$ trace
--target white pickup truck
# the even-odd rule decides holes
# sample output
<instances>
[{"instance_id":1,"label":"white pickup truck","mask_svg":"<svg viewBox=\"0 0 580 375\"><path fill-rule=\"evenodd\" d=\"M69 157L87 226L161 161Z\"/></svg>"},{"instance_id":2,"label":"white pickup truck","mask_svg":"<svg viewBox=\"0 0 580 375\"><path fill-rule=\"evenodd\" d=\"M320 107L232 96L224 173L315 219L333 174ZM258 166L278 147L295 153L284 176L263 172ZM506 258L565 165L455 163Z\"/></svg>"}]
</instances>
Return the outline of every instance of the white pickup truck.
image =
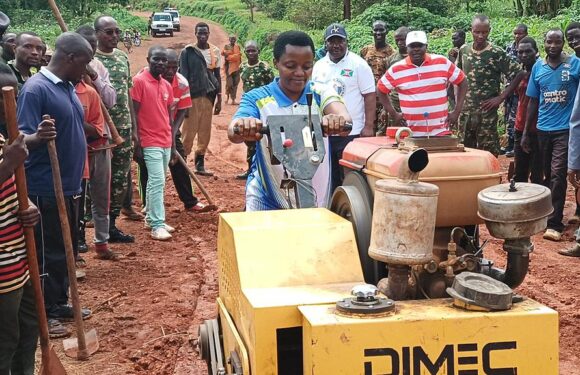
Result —
<instances>
[{"instance_id":1,"label":"white pickup truck","mask_svg":"<svg viewBox=\"0 0 580 375\"><path fill-rule=\"evenodd\" d=\"M151 34L153 38L161 34L168 34L173 38L173 26L172 17L170 13L162 12L157 12L153 14L151 22Z\"/></svg>"},{"instance_id":2,"label":"white pickup truck","mask_svg":"<svg viewBox=\"0 0 580 375\"><path fill-rule=\"evenodd\" d=\"M174 8L164 8L163 12L171 14L172 18L173 27L175 31L180 31L180 15L178 10Z\"/></svg>"}]
</instances>

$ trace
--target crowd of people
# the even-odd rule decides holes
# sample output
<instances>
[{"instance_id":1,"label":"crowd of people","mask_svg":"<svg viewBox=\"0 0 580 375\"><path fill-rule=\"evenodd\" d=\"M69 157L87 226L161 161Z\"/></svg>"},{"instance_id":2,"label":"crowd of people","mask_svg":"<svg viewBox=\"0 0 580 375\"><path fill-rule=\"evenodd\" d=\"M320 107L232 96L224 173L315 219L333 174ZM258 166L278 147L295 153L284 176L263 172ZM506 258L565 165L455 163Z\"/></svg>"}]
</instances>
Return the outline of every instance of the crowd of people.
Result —
<instances>
[{"instance_id":1,"label":"crowd of people","mask_svg":"<svg viewBox=\"0 0 580 375\"><path fill-rule=\"evenodd\" d=\"M537 42L528 36L526 25L515 26L513 42L504 49L488 41L492 21L479 14L470 25L473 42L466 43L466 31L457 30L450 41L452 46L447 56L429 53L427 33L402 26L394 31L394 48L387 41L388 24L378 19L372 26L373 43L357 53L349 49L349 36L343 25L335 23L325 29L324 46L317 50L310 36L297 30L280 33L273 44L273 62L278 78L268 63L259 59L260 45L250 39L241 49L234 34L222 49L209 43L210 26L202 22L195 24L195 42L178 51L160 46L150 47L145 67L131 77L128 55L117 47L123 34L115 18L100 15L92 25L59 35L52 51L35 32L11 33L1 29L0 86L12 86L17 92L17 119L21 136L1 149L0 178L0 374L33 374L37 335L33 296L28 273L23 226L34 226L44 298L51 337L63 337L71 334L64 322L72 320L64 246L46 142L55 141L77 266L86 267L82 254L89 251L84 228L94 227L93 247L96 259L115 262L122 256L111 248L110 243L133 243L135 238L117 227L119 216L143 222L154 240L170 240L175 229L166 221L164 195L166 176L168 168L185 210L197 213L209 210L194 194L187 169L180 161L193 153L195 174L213 176L204 163L212 131L212 115L222 112L222 68L225 79L226 104L239 105L227 131L232 142L247 144L247 170L236 178L246 179L246 211L289 208L279 183L286 172L282 165L271 165L267 141L259 131L270 115L319 113L325 136L327 156L312 179L318 206L326 206L334 189L342 184L342 170L338 163L347 144L357 137L383 136L389 126L408 126L416 136L458 135L466 146L515 157L515 181L539 183L551 188L554 213L550 216L544 238L559 242L565 227L563 213L568 181L577 188L580 180L580 103L577 95L580 77L580 23L571 22L565 30L549 29L544 38L545 59L540 57ZM24 162L31 208L19 212L13 173ZM142 208L133 204L131 161L137 161ZM502 151L498 132L499 108L503 102L509 140ZM0 143L7 138L4 111L0 104ZM580 257L580 243L559 252L563 255ZM580 221L580 204L569 222ZM236 100L240 81L244 92L239 104ZM308 94L313 94L314 105L309 109ZM576 54L564 53L565 42ZM82 308L83 318L92 312ZM118 142L111 144L114 133Z\"/></svg>"}]
</instances>

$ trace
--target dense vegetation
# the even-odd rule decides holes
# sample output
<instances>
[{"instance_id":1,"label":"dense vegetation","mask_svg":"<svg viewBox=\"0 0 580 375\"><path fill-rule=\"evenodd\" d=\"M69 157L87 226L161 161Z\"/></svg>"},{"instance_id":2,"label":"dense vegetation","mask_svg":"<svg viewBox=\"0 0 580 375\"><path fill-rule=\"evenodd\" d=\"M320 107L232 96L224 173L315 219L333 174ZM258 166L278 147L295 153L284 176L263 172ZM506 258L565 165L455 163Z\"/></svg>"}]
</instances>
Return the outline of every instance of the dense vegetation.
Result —
<instances>
[{"instance_id":1,"label":"dense vegetation","mask_svg":"<svg viewBox=\"0 0 580 375\"><path fill-rule=\"evenodd\" d=\"M45 1L42 1L42 7L39 3L37 8L32 6L27 8L2 9L11 19L10 31L14 32L27 31L33 31L40 35L51 47L54 43L54 41L61 31L54 18ZM92 25L95 17L101 14L109 14L115 17L122 29L138 29L144 34L147 30L147 21L133 15L122 6L116 5L106 7L102 6L86 8L86 13L70 9L59 1L57 1L69 30L74 30L80 26L88 24ZM71 2L77 4L83 1Z\"/></svg>"},{"instance_id":2,"label":"dense vegetation","mask_svg":"<svg viewBox=\"0 0 580 375\"><path fill-rule=\"evenodd\" d=\"M580 20L580 0L515 0L508 2L501 0L407 0L403 1L391 0L352 0L353 18L345 23L350 36L350 48L358 52L362 46L372 42L370 28L374 20L381 19L386 21L391 31L402 25L407 25L417 29L422 29L430 32L430 51L445 54L452 44L450 38L453 30L461 28L469 31L472 16L477 13L487 13L492 19L492 41L502 47L512 40L512 31L515 25L523 22L529 26L530 35L540 41L544 32L553 27L565 28L571 20ZM143 9L157 9L169 4L176 5L186 14L207 18L224 25L230 32L237 33L242 41L249 38L256 39L263 48L261 57L271 60L271 42L278 32L292 28L303 30L310 33L319 47L322 43L323 28L333 22L342 21L342 3L330 0L205 0L193 2L186 0L141 0L138 6ZM254 13L249 11L248 6L253 6Z\"/></svg>"}]
</instances>

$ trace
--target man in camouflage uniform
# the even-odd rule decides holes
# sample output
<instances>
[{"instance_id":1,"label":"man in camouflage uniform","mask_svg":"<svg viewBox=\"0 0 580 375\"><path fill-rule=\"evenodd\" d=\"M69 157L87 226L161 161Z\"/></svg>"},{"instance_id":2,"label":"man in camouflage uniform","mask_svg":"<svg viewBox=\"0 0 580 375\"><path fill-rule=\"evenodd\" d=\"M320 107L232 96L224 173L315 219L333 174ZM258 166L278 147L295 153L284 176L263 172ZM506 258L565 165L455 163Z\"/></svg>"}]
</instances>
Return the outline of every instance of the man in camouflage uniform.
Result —
<instances>
[{"instance_id":1,"label":"man in camouflage uniform","mask_svg":"<svg viewBox=\"0 0 580 375\"><path fill-rule=\"evenodd\" d=\"M128 57L126 53L116 48L121 31L114 18L107 16L100 16L95 21L94 25L98 41L98 48L95 55L96 59L100 60L109 72L111 82L117 92L116 104L108 111L120 135L124 139L124 143L114 148L111 161L111 188L109 242L120 242L127 243L134 242L134 237L124 233L116 227L116 220L120 214L123 200L126 194L131 194L127 190L127 176L130 170L133 155L132 140L132 130L133 124L129 102L129 89L132 84Z\"/></svg>"},{"instance_id":2,"label":"man in camouflage uniform","mask_svg":"<svg viewBox=\"0 0 580 375\"><path fill-rule=\"evenodd\" d=\"M256 41L251 40L245 43L245 54L247 58L247 62L242 63L240 70L244 93L248 92L254 89L268 84L274 80L274 74L272 68L265 62L259 60L259 48ZM256 142L250 142L246 141L245 143L247 147L247 157L248 169L243 173L235 177L238 179L247 179L248 176L251 169L252 160L256 150Z\"/></svg>"},{"instance_id":3,"label":"man in camouflage uniform","mask_svg":"<svg viewBox=\"0 0 580 375\"><path fill-rule=\"evenodd\" d=\"M410 31L408 27L403 26L394 31L394 39L398 49L398 51L386 59L385 70L388 70L391 66L407 57L407 52L406 39L407 35ZM396 90L392 90L390 94L389 94L393 107L397 112L401 112L399 98L398 94ZM396 126L393 118L388 118L388 126ZM376 134L379 135L385 135L384 134Z\"/></svg>"},{"instance_id":4,"label":"man in camouflage uniform","mask_svg":"<svg viewBox=\"0 0 580 375\"><path fill-rule=\"evenodd\" d=\"M373 33L374 43L366 46L361 49L360 56L367 61L373 72L375 83L386 73L386 59L394 54L394 50L386 41L387 28L385 21L378 20L373 23L372 29ZM388 116L386 111L377 98L375 128L375 134L380 135L384 135L388 124Z\"/></svg>"},{"instance_id":5,"label":"man in camouflage uniform","mask_svg":"<svg viewBox=\"0 0 580 375\"><path fill-rule=\"evenodd\" d=\"M497 127L498 117L497 109L506 98L513 93L525 73L521 69L520 65L507 56L504 50L491 44L488 40L489 33L491 28L489 17L482 15L478 15L473 19L472 26L473 43L464 44L460 49L456 64L466 74L468 82L468 91L460 120L460 135L463 139L465 146L490 151L493 155L498 156L500 151ZM502 76L512 80L509 86L500 94L500 87Z\"/></svg>"}]
</instances>

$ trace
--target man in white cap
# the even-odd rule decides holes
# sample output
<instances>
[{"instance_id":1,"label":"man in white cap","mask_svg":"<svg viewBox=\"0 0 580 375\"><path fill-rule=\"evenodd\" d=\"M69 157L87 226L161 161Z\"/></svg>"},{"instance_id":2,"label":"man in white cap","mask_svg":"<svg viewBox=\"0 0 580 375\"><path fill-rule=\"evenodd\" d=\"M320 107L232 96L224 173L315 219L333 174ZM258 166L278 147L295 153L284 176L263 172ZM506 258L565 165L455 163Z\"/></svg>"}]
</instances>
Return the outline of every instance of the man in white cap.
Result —
<instances>
[{"instance_id":1,"label":"man in white cap","mask_svg":"<svg viewBox=\"0 0 580 375\"><path fill-rule=\"evenodd\" d=\"M378 83L377 92L380 101L395 120L395 124L410 127L416 136L437 136L450 135L449 124L455 124L458 120L465 98L467 90L467 83L463 72L444 56L427 53L427 37L424 31L412 31L407 34L406 42L408 54L406 58L391 66ZM455 86L456 106L452 112L448 112L447 86L450 82ZM397 91L400 101L401 113L397 112L392 105L389 94L393 91Z\"/></svg>"},{"instance_id":2,"label":"man in white cap","mask_svg":"<svg viewBox=\"0 0 580 375\"><path fill-rule=\"evenodd\" d=\"M342 24L334 23L327 27L325 34L325 43L327 54L314 65L312 76L313 82L321 82L333 87L339 95L343 97L348 111L353 121L353 127L349 137L329 137L330 149L328 153L330 157L332 178L332 190L341 185L344 176L342 169L339 165L343 150L350 141L358 136L369 137L374 136L374 124L376 116L376 105L375 82L372 70L363 58L349 50L346 30Z\"/></svg>"}]
</instances>

